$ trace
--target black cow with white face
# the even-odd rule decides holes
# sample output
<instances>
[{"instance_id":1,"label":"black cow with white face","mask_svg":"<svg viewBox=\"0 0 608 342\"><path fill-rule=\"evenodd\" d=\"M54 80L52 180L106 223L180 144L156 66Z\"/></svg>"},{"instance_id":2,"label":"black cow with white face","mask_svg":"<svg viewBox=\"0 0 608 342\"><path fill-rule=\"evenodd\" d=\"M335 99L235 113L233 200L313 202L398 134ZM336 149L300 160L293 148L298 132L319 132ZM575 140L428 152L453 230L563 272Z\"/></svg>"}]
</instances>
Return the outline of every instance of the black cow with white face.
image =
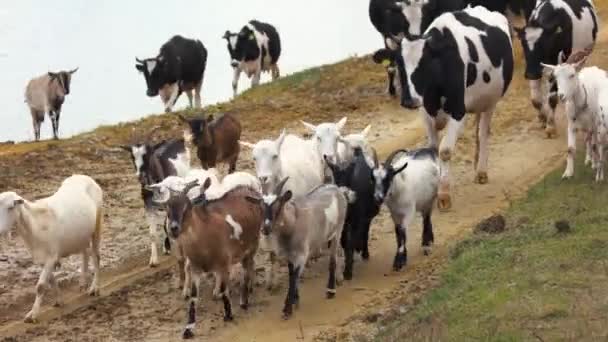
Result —
<instances>
[{"instance_id":1,"label":"black cow with white face","mask_svg":"<svg viewBox=\"0 0 608 342\"><path fill-rule=\"evenodd\" d=\"M166 112L170 112L183 91L188 95L190 107L193 107L193 98L192 93L194 89L194 107L201 108L201 91L207 60L207 50L199 40L188 39L177 35L161 46L158 56L141 60L137 58L136 69L143 73L147 84L147 96L154 97L160 94Z\"/></svg>"},{"instance_id":2,"label":"black cow with white face","mask_svg":"<svg viewBox=\"0 0 608 342\"><path fill-rule=\"evenodd\" d=\"M371 23L382 36L383 42L386 48L394 50L398 50L400 41L407 36L418 36L430 25L433 20L443 13L457 10L464 7L462 0L370 0L369 9L369 15ZM384 65L387 69L388 81L388 93L394 97L396 94L396 85L399 86L399 81L395 81L395 76L399 77L394 63L388 63Z\"/></svg>"},{"instance_id":3,"label":"black cow with white face","mask_svg":"<svg viewBox=\"0 0 608 342\"><path fill-rule=\"evenodd\" d=\"M497 104L509 87L513 73L513 53L510 34L509 24L505 16L497 12L492 12L481 6L477 6L460 11L444 14L437 18L421 37L410 40L406 39L402 41L402 51L397 52L387 49L377 51L374 55L374 59L378 64L388 59L395 62L399 70L403 90L401 102L402 106L409 108L417 108L423 106L422 114L426 124L429 147L437 147L438 131L447 125L447 131L439 147L441 174L438 203L441 208L449 208L451 204L449 192L449 163L457 140L464 126L465 112L477 113L477 151L475 165L477 174L475 180L479 183L487 183L488 140L491 116Z\"/></svg>"},{"instance_id":4,"label":"black cow with white face","mask_svg":"<svg viewBox=\"0 0 608 342\"><path fill-rule=\"evenodd\" d=\"M545 0L538 2L537 6L533 11L527 24L523 29L516 29L522 45L526 61L525 77L530 81L531 98L533 106L539 111L539 118L544 126L548 137L554 136L556 132L554 119L555 111L558 101L556 83L543 76L543 70L541 63L552 65L559 64L569 57L572 52L593 47L597 36L598 28L597 16L593 3L589 0ZM558 60L561 54L564 60Z\"/></svg>"},{"instance_id":5,"label":"black cow with white face","mask_svg":"<svg viewBox=\"0 0 608 342\"><path fill-rule=\"evenodd\" d=\"M242 71L251 79L251 87L259 85L261 74L263 72L271 72L272 76L272 80L276 80L280 75L280 71L277 63L281 53L281 43L279 35L275 27L270 24L264 23L256 20L252 20L237 33L232 33L227 30L223 37L227 41L227 45L231 60L231 65L234 70L234 75L232 83L233 90L233 94L236 98L239 78Z\"/></svg>"}]
</instances>

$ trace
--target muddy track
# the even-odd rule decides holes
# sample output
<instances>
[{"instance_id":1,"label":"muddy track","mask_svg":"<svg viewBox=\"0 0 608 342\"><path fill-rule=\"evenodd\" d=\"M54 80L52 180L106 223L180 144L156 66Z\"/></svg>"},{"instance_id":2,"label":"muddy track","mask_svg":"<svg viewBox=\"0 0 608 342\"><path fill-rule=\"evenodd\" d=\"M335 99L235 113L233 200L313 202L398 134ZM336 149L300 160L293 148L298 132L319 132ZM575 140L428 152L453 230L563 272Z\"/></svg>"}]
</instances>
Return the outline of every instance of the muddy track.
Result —
<instances>
[{"instance_id":1,"label":"muddy track","mask_svg":"<svg viewBox=\"0 0 608 342\"><path fill-rule=\"evenodd\" d=\"M322 257L304 272L301 305L291 320L282 322L280 315L285 289L286 269L281 268L280 289L270 294L259 284L254 291L253 304L248 313L236 308L234 324L222 322L222 304L212 301L208 284L204 286L196 332L197 340L230 341L283 341L312 340L317 334L348 336L356 332L352 317L371 308L375 310L391 305L395 295L406 296L424 291L429 286L431 270L440 268L449 246L469 232L474 223L505 207L546 173L561 164L566 150L562 122L558 139L548 141L536 127L535 114L529 105L527 88L519 72L506 99L501 102L492 123L491 148L489 166L490 183L486 185L473 184L473 167L474 139L471 119L457 146L452 170L454 208L447 213L434 212L436 244L430 257L423 257L420 247L421 228L418 220L408 230L408 265L402 273L392 273L390 268L395 249L393 226L385 208L373 223L369 262L356 261L353 280L338 287L336 299L326 300L324 294L327 259ZM13 299L10 306L0 308L0 337L8 341L158 341L177 340L185 320L185 303L174 285L172 257L164 257L159 268L151 269L147 266L147 253L144 239L123 252L126 257L106 266L102 275L101 298L88 298L80 293L68 274L62 287L65 306L58 308L44 306L40 324L32 325L21 323L21 318L31 305L36 268L26 265L30 276L18 276L16 267L12 267L10 282L26 279L22 289L11 283L0 289L1 304ZM404 111L394 105L384 105L378 111L364 115L349 116L348 131L357 131L370 122L374 125L372 143L382 157L397 147L410 147L423 143L424 131L416 113ZM604 67L608 50L603 39L591 61ZM130 211L118 214L123 225L132 228L137 220ZM114 165L99 175L109 183L117 177ZM121 171L118 187L129 183L128 174ZM260 129L251 139L276 133ZM67 262L67 270L74 270L78 263L76 259ZM25 184L24 176L15 175L10 179ZM44 193L49 190L32 189L31 193ZM291 121L284 123L290 127L297 127L297 123ZM109 244L118 249L122 248L112 239ZM250 168L250 163L242 162L240 168ZM122 236L112 232L110 238L118 239ZM120 166L129 169L128 162L121 162ZM137 236L142 239L146 234L139 232ZM239 294L233 293L235 304ZM94 171L102 166L92 165ZM126 202L136 201L129 197Z\"/></svg>"}]
</instances>

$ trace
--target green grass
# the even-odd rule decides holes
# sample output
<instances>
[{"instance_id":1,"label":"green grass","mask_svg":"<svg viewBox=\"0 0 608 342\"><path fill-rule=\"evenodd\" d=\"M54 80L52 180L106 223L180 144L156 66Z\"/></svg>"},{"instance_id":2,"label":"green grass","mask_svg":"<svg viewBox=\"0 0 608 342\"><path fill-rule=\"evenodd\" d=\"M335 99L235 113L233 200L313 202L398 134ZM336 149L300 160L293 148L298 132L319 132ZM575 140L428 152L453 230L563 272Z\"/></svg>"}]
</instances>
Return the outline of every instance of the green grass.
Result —
<instances>
[{"instance_id":1,"label":"green grass","mask_svg":"<svg viewBox=\"0 0 608 342\"><path fill-rule=\"evenodd\" d=\"M574 180L561 181L562 168L553 172L530 190L527 197L513 204L506 214L509 230L499 235L474 235L454 247L451 260L442 274L440 285L425 296L415 308L389 325L378 341L432 340L451 341L481 340L486 341L505 341L606 340L608 335L608 237L608 185L596 184L591 170L578 160ZM558 233L554 226L555 220L569 220L571 233Z\"/></svg>"}]
</instances>

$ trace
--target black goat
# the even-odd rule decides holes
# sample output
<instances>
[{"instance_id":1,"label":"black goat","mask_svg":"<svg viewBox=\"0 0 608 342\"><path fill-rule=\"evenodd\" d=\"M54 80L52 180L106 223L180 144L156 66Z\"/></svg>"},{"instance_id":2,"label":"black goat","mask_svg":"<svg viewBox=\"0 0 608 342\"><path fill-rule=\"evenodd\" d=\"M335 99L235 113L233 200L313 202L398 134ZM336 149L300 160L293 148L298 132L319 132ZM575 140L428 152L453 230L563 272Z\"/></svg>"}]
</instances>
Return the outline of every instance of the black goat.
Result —
<instances>
[{"instance_id":1,"label":"black goat","mask_svg":"<svg viewBox=\"0 0 608 342\"><path fill-rule=\"evenodd\" d=\"M345 168L341 168L325 160L333 175L336 186L345 186L351 189L356 195L356 200L348 205L347 215L341 239L341 245L345 252L345 261L344 278L348 280L352 279L353 261L353 256L355 251L361 254L362 258L365 260L369 259L369 254L368 245L370 225L374 217L378 214L380 207L374 200L374 191L373 170L367 162L361 148L357 146L354 150L354 156L352 161Z\"/></svg>"}]
</instances>

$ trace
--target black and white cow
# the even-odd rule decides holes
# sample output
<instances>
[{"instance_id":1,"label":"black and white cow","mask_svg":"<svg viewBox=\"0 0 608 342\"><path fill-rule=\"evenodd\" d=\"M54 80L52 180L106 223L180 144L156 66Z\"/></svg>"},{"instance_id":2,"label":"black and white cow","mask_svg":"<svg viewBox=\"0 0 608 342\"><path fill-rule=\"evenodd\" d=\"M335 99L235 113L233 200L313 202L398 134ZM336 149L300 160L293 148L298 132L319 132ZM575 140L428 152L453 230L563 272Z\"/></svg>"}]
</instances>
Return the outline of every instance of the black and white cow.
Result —
<instances>
[{"instance_id":1,"label":"black and white cow","mask_svg":"<svg viewBox=\"0 0 608 342\"><path fill-rule=\"evenodd\" d=\"M207 60L207 50L199 40L188 39L177 35L161 46L158 56L141 60L137 58L136 69L143 73L147 84L147 96L154 97L160 94L165 107L165 112L171 112L174 105L182 92L186 92L191 107L193 106L192 93L194 89L194 107L201 108L201 91Z\"/></svg>"},{"instance_id":2,"label":"black and white cow","mask_svg":"<svg viewBox=\"0 0 608 342\"><path fill-rule=\"evenodd\" d=\"M407 36L416 36L421 34L431 23L436 18L443 13L457 10L464 7L461 0L370 0L369 9L369 15L371 23L382 36L383 42L386 48L394 50L398 50L400 41ZM399 81L395 81L395 76L399 76L396 71L396 67L394 63L388 63L384 65L387 69L388 81L388 91L390 95L396 96L396 87Z\"/></svg>"},{"instance_id":3,"label":"black and white cow","mask_svg":"<svg viewBox=\"0 0 608 342\"><path fill-rule=\"evenodd\" d=\"M556 65L566 60L573 51L582 50L593 46L597 37L598 27L597 15L592 0L546 0L540 1L532 13L526 27L521 29L516 29L522 45L526 61L525 79L529 79L532 104L539 112L539 117L548 137L556 135L555 120L555 110L558 100L556 83L543 76L543 69L540 63ZM558 57L561 53L565 59L560 61Z\"/></svg>"},{"instance_id":4,"label":"black and white cow","mask_svg":"<svg viewBox=\"0 0 608 342\"><path fill-rule=\"evenodd\" d=\"M234 70L234 75L232 83L233 94L236 98L238 83L241 72L244 72L248 77L252 79L251 83L252 87L259 85L261 73L271 71L273 81L280 77L280 71L277 63L281 53L281 43L279 35L276 29L273 25L265 23L256 20L252 20L237 33L233 33L226 31L223 38L227 40L227 45L231 60L231 65Z\"/></svg>"},{"instance_id":5,"label":"black and white cow","mask_svg":"<svg viewBox=\"0 0 608 342\"><path fill-rule=\"evenodd\" d=\"M505 16L497 12L492 12L481 6L477 6L460 11L443 14L432 23L422 37L402 41L402 51L398 52L387 49L377 51L374 55L374 59L378 64L387 59L395 61L401 75L402 91L401 106L414 109L423 106L421 113L426 124L429 147L437 147L439 131L447 125L447 131L439 146L441 173L438 201L439 208L448 209L451 205L449 190L449 165L456 142L464 127L465 112L477 113L477 149L475 165L477 174L475 181L482 184L487 182L488 141L491 117L499 100L504 96L512 79L513 71L513 54L508 20Z\"/></svg>"}]
</instances>

